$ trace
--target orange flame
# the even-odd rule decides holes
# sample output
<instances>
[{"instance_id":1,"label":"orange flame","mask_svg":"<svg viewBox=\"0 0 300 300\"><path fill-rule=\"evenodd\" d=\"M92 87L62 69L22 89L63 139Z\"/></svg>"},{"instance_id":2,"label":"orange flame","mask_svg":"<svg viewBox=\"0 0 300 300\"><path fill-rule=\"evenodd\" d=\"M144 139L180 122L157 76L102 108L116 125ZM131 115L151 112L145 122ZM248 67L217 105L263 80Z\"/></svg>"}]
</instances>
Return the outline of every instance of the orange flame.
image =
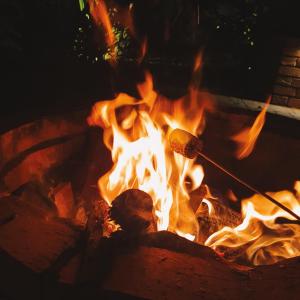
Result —
<instances>
[{"instance_id":1,"label":"orange flame","mask_svg":"<svg viewBox=\"0 0 300 300\"><path fill-rule=\"evenodd\" d=\"M194 240L198 233L198 223L196 217L189 204L189 191L186 185L186 179L190 177L192 190L200 186L204 175L202 167L195 162L171 151L168 141L168 136L173 129L180 128L187 130L194 134L200 133L203 129L203 113L202 98L195 92L187 97L172 102L156 93L153 88L152 76L147 72L145 82L137 86L142 99L138 100L126 94L120 94L111 101L103 101L96 103L88 120L88 124L100 126L104 129L103 139L105 144L111 151L113 163L112 169L99 179L98 185L102 197L110 204L121 193L128 189L137 188L146 192L152 197L157 221L157 230L169 230L187 238Z\"/></svg>"},{"instance_id":2,"label":"orange flame","mask_svg":"<svg viewBox=\"0 0 300 300\"><path fill-rule=\"evenodd\" d=\"M193 72L195 73L199 71L202 65L202 52L200 51L196 56L195 58Z\"/></svg>"},{"instance_id":3,"label":"orange flame","mask_svg":"<svg viewBox=\"0 0 300 300\"><path fill-rule=\"evenodd\" d=\"M243 130L243 131L232 137L232 141L233 140L238 144L238 148L236 153L237 159L241 159L245 158L249 156L253 150L259 135L264 125L267 109L270 103L271 99L271 97L269 97L266 102L265 106L256 118L251 128L247 128Z\"/></svg>"},{"instance_id":4,"label":"orange flame","mask_svg":"<svg viewBox=\"0 0 300 300\"><path fill-rule=\"evenodd\" d=\"M144 38L142 41L141 46L140 57L138 59L138 63L141 63L143 60L147 52L148 45L148 41L147 38Z\"/></svg>"},{"instance_id":5,"label":"orange flame","mask_svg":"<svg viewBox=\"0 0 300 300\"><path fill-rule=\"evenodd\" d=\"M230 249L233 255L229 260L235 260L240 255L255 265L274 263L282 259L288 258L300 255L300 234L299 225L290 224L280 225L274 222L276 218L281 217L290 218L290 215L272 203L267 201L261 195L255 195L250 198L242 201L242 214L244 218L242 224L234 228L226 227L213 234L206 240L205 245L209 246L217 250L221 250L225 248ZM300 189L300 181L295 183L296 195L289 191L282 191L274 193L268 193L274 198L289 208L294 212L299 215L300 211L300 199L299 195ZM239 253L239 249L244 250Z\"/></svg>"},{"instance_id":6,"label":"orange flame","mask_svg":"<svg viewBox=\"0 0 300 300\"><path fill-rule=\"evenodd\" d=\"M103 142L111 152L113 167L99 179L98 184L101 196L110 205L118 195L128 189L137 188L147 193L152 197L157 225L157 230L168 230L191 240L197 240L199 227L196 215L189 205L189 192L196 189L201 185L204 175L202 167L195 163L195 159L191 160L171 151L167 138L173 129L179 128L187 131L197 136L203 132L205 124L204 112L212 108L210 95L191 87L187 96L173 102L155 92L151 74L146 73L145 81L137 86L141 99L137 99L121 92L114 100L101 101L95 104L87 121L92 126L99 126L103 128ZM289 214L267 201L259 195L255 195L242 201L242 223L234 228L225 227L209 236L205 243L220 253L224 252L229 260L243 259L256 265L273 263L282 259L300 255L300 234L299 225L291 224L276 224L275 219L279 217L290 218ZM295 185L296 192L283 191L269 194L298 215L300 215L300 180ZM267 104L254 122L252 128L248 130L245 149L251 152L263 125L268 104L269 98ZM207 204L209 216L213 216L218 211L209 200L213 197L208 192L203 202ZM115 224L109 224L111 230L115 229ZM185 184L189 178L191 185ZM235 200L233 191L230 196Z\"/></svg>"},{"instance_id":7,"label":"orange flame","mask_svg":"<svg viewBox=\"0 0 300 300\"><path fill-rule=\"evenodd\" d=\"M116 41L115 36L113 32L112 26L107 9L106 5L104 0L88 0L90 12L95 23L95 24L99 26L102 25L104 29L105 33L105 37L107 45L113 49L114 49L115 39ZM115 51L113 51L113 60L115 60Z\"/></svg>"}]
</instances>

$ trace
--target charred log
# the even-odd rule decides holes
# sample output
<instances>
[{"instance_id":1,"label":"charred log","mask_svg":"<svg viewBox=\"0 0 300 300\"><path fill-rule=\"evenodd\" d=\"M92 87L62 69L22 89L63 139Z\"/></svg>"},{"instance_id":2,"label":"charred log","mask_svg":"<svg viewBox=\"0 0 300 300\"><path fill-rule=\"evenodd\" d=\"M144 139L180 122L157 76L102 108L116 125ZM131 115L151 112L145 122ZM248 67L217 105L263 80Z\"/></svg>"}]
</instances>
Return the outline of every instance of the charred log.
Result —
<instances>
[{"instance_id":1,"label":"charred log","mask_svg":"<svg viewBox=\"0 0 300 300\"><path fill-rule=\"evenodd\" d=\"M136 189L132 189L124 192L117 197L112 203L110 214L112 219L116 221L116 223L120 225L122 229L129 234L139 234L148 231L154 230L155 226L153 215L153 202L151 197L146 193L140 190Z\"/></svg>"},{"instance_id":2,"label":"charred log","mask_svg":"<svg viewBox=\"0 0 300 300\"><path fill-rule=\"evenodd\" d=\"M199 225L199 235L198 239L200 243L204 243L209 236L214 233L226 226L231 227L235 227L242 223L242 219L241 215L237 212L224 205L220 200L216 199L209 199L210 207L208 206L208 202L202 202L198 209L196 213Z\"/></svg>"},{"instance_id":3,"label":"charred log","mask_svg":"<svg viewBox=\"0 0 300 300\"><path fill-rule=\"evenodd\" d=\"M76 243L80 236L80 232L73 226L67 224L54 217L54 211L50 211L46 214L44 210L39 207L13 197L9 197L0 199L0 212L12 212L15 217L0 226L0 250L12 257L17 261L33 271L39 273L49 269L58 258L61 255L70 248L75 247Z\"/></svg>"}]
</instances>

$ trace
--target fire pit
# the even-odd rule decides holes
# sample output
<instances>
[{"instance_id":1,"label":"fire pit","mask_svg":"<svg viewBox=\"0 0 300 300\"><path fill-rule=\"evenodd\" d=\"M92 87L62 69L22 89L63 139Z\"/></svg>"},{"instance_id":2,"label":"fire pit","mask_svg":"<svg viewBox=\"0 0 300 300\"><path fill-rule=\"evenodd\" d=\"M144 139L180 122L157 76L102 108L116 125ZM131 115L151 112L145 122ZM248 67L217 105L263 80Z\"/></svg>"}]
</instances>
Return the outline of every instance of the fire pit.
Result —
<instances>
[{"instance_id":1,"label":"fire pit","mask_svg":"<svg viewBox=\"0 0 300 300\"><path fill-rule=\"evenodd\" d=\"M239 212L239 206L235 195L246 195L242 188L213 168L199 160L194 161L168 151L168 129L180 127L196 133L206 110L206 130L201 126L204 149L243 177L247 178L264 190L273 186L282 176L271 176L268 169L282 154L283 149L288 145L290 156L280 167L282 173L292 170L291 165L297 162L299 147L297 137L283 136L276 126L281 119L271 116L274 125L262 131L257 147L248 164L259 164L268 154L269 143L284 144L275 155L270 156L266 166L261 163L261 172L266 178L259 186L249 165L235 159L234 144L229 138L257 118L246 111L213 113L210 96L205 92L198 95L205 107L187 97L174 102L158 95L153 88L149 74L144 84L139 86L142 100L138 101L122 93L114 100L96 103L91 114L87 111L37 121L12 130L1 136L2 165L1 170L1 266L1 292L5 296L17 299L23 294L38 299L52 295L79 298L86 296L107 298L186 299L239 299L243 297L262 299L271 294L276 300L283 297L297 298L298 275L297 240L298 225L289 224L283 225L274 224L275 215L289 217L286 213L257 195L243 202L243 216ZM271 195L292 209L298 205L296 193L282 191ZM100 125L105 130L86 126L86 118L89 114L88 123ZM290 171L289 181L296 179L297 172ZM158 176L154 184L149 181L152 176ZM170 190L162 191L171 181ZM179 123L187 121L186 128ZM206 185L201 184L204 175ZM108 147L112 150L112 160ZM286 184L287 178L280 184Z\"/></svg>"},{"instance_id":2,"label":"fire pit","mask_svg":"<svg viewBox=\"0 0 300 300\"><path fill-rule=\"evenodd\" d=\"M270 97L260 104L259 112L221 107L220 97L201 89L202 51L197 54L192 70L191 81L185 96L171 100L156 90L151 73L145 70L144 79L131 94L119 93L112 99L98 101L91 107L59 116L46 117L3 133L0 137L0 252L1 271L0 298L7 299L129 299L263 299L269 297L276 299L298 299L299 288L300 226L300 184L298 170L300 147L297 121L269 114L265 125L267 112L276 110ZM132 3L113 8L114 3L109 0L109 7L102 1L79 1L81 11L90 8L84 17L96 27L100 27L104 45L101 49L103 57L112 68L116 68L123 50L131 38L135 38L137 48L131 53L136 69L140 68L147 52L147 38L138 41L132 19ZM197 2L197 27L200 23L200 6ZM169 39L169 19L164 37ZM76 40L75 51L84 47ZM110 23L113 18L119 27L115 27ZM97 62L100 57L94 56L93 63Z\"/></svg>"}]
</instances>

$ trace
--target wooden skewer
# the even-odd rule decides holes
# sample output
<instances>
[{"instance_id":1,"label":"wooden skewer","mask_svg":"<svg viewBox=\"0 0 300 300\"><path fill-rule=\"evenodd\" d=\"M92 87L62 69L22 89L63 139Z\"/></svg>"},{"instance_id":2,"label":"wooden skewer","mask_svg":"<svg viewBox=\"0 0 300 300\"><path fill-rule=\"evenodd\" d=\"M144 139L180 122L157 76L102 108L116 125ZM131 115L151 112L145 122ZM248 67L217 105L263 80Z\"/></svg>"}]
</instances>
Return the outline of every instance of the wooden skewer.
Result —
<instances>
[{"instance_id":1,"label":"wooden skewer","mask_svg":"<svg viewBox=\"0 0 300 300\"><path fill-rule=\"evenodd\" d=\"M251 191L262 196L273 203L274 204L284 210L299 221L300 221L300 217L295 213L291 210L267 194L258 190L239 178L229 171L222 166L217 163L204 154L199 151L198 154L200 156L207 161L232 178L243 186L250 190Z\"/></svg>"},{"instance_id":2,"label":"wooden skewer","mask_svg":"<svg viewBox=\"0 0 300 300\"><path fill-rule=\"evenodd\" d=\"M278 224L293 224L300 225L300 221L298 220L293 220L283 217L279 217L275 219L275 223Z\"/></svg>"},{"instance_id":3,"label":"wooden skewer","mask_svg":"<svg viewBox=\"0 0 300 300\"><path fill-rule=\"evenodd\" d=\"M198 138L186 131L179 129L175 129L170 135L169 140L170 138L170 146L172 150L188 158L194 158L199 155L200 156L214 166L249 190L255 193L260 195L285 211L295 218L300 223L300 217L290 209L279 202L272 197L265 193L260 191L244 181L216 162L210 158L206 155L202 153L202 142ZM281 221L285 221L282 218Z\"/></svg>"}]
</instances>

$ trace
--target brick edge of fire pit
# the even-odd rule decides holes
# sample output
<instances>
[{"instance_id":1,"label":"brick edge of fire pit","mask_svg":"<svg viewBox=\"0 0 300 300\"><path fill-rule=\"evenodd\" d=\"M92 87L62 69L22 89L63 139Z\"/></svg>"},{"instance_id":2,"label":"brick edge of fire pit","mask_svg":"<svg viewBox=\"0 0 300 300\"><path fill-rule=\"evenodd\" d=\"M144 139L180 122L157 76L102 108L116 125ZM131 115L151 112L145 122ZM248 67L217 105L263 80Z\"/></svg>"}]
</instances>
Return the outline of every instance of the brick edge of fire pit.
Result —
<instances>
[{"instance_id":1,"label":"brick edge of fire pit","mask_svg":"<svg viewBox=\"0 0 300 300\"><path fill-rule=\"evenodd\" d=\"M285 47L282 52L282 56L278 70L278 75L276 79L275 84L273 88L273 92L272 103L276 104L300 109L300 39L287 39L285 45Z\"/></svg>"}]
</instances>

